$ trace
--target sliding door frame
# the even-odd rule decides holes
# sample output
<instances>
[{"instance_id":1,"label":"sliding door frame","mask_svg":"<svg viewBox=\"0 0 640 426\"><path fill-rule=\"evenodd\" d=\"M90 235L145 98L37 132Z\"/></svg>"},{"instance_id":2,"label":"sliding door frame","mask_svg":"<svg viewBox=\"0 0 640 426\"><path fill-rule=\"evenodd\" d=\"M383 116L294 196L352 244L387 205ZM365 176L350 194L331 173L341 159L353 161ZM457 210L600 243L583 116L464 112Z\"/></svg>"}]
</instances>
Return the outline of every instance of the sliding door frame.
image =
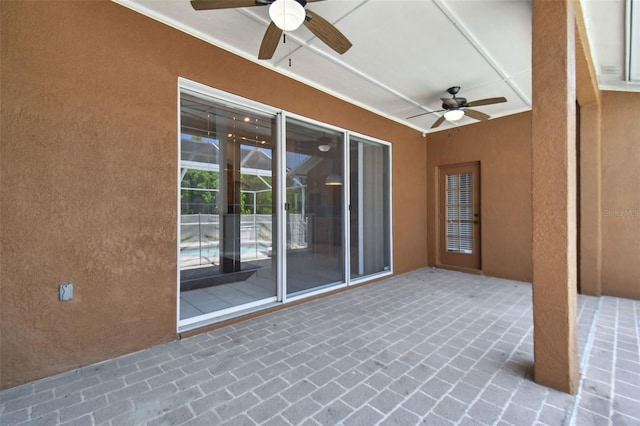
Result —
<instances>
[{"instance_id":1,"label":"sliding door frame","mask_svg":"<svg viewBox=\"0 0 640 426\"><path fill-rule=\"evenodd\" d=\"M272 306L310 297L393 274L392 144L388 142L276 108L183 78L179 76L177 88L177 121L178 125L177 146L177 211L180 212L181 201L180 195L181 133L181 94L183 90L191 91L212 99L227 102L275 116L275 166L273 192L275 211L272 216L276 221L274 234L272 240L276 247L276 296L228 309L222 315L217 311L184 320L180 320L180 267L176 268L177 295L176 300L176 319L177 333L214 323L228 318L263 309ZM342 220L343 282L331 285L297 295L287 295L287 236L286 185L287 131L286 124L288 118L342 133L342 170L343 182L341 215ZM386 146L388 154L388 185L386 202L389 208L388 231L389 269L366 276L351 278L351 269L350 188L349 180L350 172L350 143L353 137L370 143ZM180 227L178 222L177 231L176 262L180 260ZM361 226L364 212L359 208L359 226ZM362 169L362 158L358 164ZM361 195L358 203L362 203Z\"/></svg>"},{"instance_id":2,"label":"sliding door frame","mask_svg":"<svg viewBox=\"0 0 640 426\"><path fill-rule=\"evenodd\" d=\"M351 131L347 131L348 140L346 142L348 154L349 152L348 146L353 138L362 140L368 143L376 144L387 148L388 158L388 190L385 202L389 209L388 227L389 255L389 269L368 275L352 278L350 267L348 270L348 284L352 285L384 277L393 274L394 257L393 253L393 173L392 166L393 162L392 153L392 143L356 132ZM363 240L364 232L363 228L364 224L364 189L363 185L358 185L358 211L359 219L358 221L359 251L362 251ZM361 146L358 147L358 168L359 180L364 168L364 154ZM347 193L347 220L351 209L349 205L351 197ZM358 253L358 260L363 262L364 253ZM345 162L348 168L350 165L349 156L347 155ZM351 229L347 231L350 245L350 239ZM352 257L348 255L348 261L349 263ZM349 191L353 190L349 185ZM350 226L350 220L347 221Z\"/></svg>"}]
</instances>

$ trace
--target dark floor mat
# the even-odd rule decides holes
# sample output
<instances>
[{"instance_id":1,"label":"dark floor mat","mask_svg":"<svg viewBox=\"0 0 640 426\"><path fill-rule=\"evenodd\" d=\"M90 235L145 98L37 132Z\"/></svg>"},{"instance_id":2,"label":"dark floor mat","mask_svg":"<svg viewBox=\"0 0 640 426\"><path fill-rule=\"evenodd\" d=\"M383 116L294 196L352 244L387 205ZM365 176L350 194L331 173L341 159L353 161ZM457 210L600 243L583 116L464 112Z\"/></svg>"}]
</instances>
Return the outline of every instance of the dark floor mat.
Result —
<instances>
[{"instance_id":1,"label":"dark floor mat","mask_svg":"<svg viewBox=\"0 0 640 426\"><path fill-rule=\"evenodd\" d=\"M210 266L199 268L184 270L180 272L180 291L186 291L210 287L229 283L245 281L251 277L260 267L257 263L247 262L242 264L240 271L229 273L222 273L218 266Z\"/></svg>"}]
</instances>

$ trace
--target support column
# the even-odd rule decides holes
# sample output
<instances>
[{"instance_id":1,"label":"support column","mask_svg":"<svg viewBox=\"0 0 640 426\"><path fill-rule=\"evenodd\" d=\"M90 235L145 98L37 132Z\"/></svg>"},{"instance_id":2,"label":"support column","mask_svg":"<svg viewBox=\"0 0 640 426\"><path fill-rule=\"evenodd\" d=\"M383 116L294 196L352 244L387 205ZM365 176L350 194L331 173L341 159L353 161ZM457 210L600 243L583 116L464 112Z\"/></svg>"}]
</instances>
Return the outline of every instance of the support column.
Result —
<instances>
[{"instance_id":1,"label":"support column","mask_svg":"<svg viewBox=\"0 0 640 426\"><path fill-rule=\"evenodd\" d=\"M534 377L536 382L569 393L574 393L577 389L579 378L577 347L577 299L576 278L577 274L576 233L576 113L575 76L575 26L573 1L533 0L532 43L533 96L532 136L533 292L534 342Z\"/></svg>"}]
</instances>

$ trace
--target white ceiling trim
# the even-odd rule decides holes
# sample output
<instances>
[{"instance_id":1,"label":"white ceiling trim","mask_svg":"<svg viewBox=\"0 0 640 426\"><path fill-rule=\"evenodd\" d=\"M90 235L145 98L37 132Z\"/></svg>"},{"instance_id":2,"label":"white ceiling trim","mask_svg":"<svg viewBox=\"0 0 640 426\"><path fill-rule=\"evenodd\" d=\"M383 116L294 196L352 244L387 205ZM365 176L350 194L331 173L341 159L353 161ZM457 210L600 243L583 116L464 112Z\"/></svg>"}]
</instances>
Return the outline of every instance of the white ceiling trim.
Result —
<instances>
[{"instance_id":1,"label":"white ceiling trim","mask_svg":"<svg viewBox=\"0 0 640 426\"><path fill-rule=\"evenodd\" d=\"M264 67L310 86L344 101L403 125L423 133L426 131L421 127L410 123L344 95L308 79L286 71L286 69L276 67L244 52L228 44L209 36L204 33L173 19L166 17L129 0L110 0L116 3L199 39L243 58ZM398 92L360 72L332 55L323 51L316 47L309 44L293 34L289 33L287 37L291 38L301 45L310 50L314 53L324 57L353 73L388 91L401 99L419 106L418 102L408 98ZM244 11L246 15L260 22L268 24L266 20L253 13Z\"/></svg>"},{"instance_id":2,"label":"white ceiling trim","mask_svg":"<svg viewBox=\"0 0 640 426\"><path fill-rule=\"evenodd\" d=\"M483 106L485 112L495 118L531 110L531 0L331 0L313 5L329 22L340 27L355 45L346 55L337 55L306 28L286 34L288 44L279 48L271 60L257 60L256 51L269 20L266 7L252 8L235 8L217 13L196 13L186 0L111 0L121 5L256 64L375 114L425 134L476 123L469 116L455 123L446 121L436 129L429 127L442 115L440 98L446 95L444 88L453 85L463 86L465 96L481 99L494 97L502 93L509 102ZM625 2L640 0L581 0L594 61L598 59L597 51L603 59L595 63L601 90L640 90L640 84L621 82L622 76L603 73L602 67L624 70L624 35L619 21L624 15ZM424 116L410 120L406 118L422 112Z\"/></svg>"},{"instance_id":3,"label":"white ceiling trim","mask_svg":"<svg viewBox=\"0 0 640 426\"><path fill-rule=\"evenodd\" d=\"M305 41L294 33L287 33L287 38L295 40L300 46L291 51L291 55L304 47L312 51L316 54L323 57L351 73L369 82L402 100L411 103L416 106L420 107L421 103L390 87L384 83L374 78L346 63L339 58L342 58L312 45L311 42L316 38L315 36L310 39ZM269 22L261 17L247 9L241 9L244 13L262 23L268 26ZM331 23L334 25L370 0L365 0L356 7L336 21ZM390 118L388 115L380 111L374 111L369 105L365 108L380 115ZM286 61L290 55L287 55L273 65L276 67ZM331 92L327 87L320 88L325 92ZM300 76L296 75L291 77L300 81ZM352 99L344 98L351 103L357 103ZM404 121L402 124L406 124Z\"/></svg>"},{"instance_id":4,"label":"white ceiling trim","mask_svg":"<svg viewBox=\"0 0 640 426\"><path fill-rule=\"evenodd\" d=\"M521 91L519 87L512 82L509 76L486 49L482 47L478 40L468 28L464 24L460 18L441 0L433 0L434 3L451 22L455 28L459 31L498 74L501 78L520 98L530 109L532 105L531 99Z\"/></svg>"}]
</instances>

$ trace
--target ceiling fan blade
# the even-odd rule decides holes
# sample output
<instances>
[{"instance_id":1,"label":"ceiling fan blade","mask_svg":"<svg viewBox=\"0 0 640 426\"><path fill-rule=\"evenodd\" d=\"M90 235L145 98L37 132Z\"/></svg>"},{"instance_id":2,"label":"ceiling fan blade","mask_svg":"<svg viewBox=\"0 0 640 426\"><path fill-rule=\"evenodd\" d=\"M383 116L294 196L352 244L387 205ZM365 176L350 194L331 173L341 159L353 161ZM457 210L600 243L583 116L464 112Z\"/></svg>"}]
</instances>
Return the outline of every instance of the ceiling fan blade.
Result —
<instances>
[{"instance_id":1,"label":"ceiling fan blade","mask_svg":"<svg viewBox=\"0 0 640 426\"><path fill-rule=\"evenodd\" d=\"M211 10L218 9L237 8L269 5L276 0L191 0L192 7L196 10ZM305 0L307 2L324 1L322 0Z\"/></svg>"},{"instance_id":2,"label":"ceiling fan blade","mask_svg":"<svg viewBox=\"0 0 640 426\"><path fill-rule=\"evenodd\" d=\"M258 6L263 6L269 4L268 2L255 0L191 0L192 7L196 10L208 10L219 9L236 8Z\"/></svg>"},{"instance_id":3,"label":"ceiling fan blade","mask_svg":"<svg viewBox=\"0 0 640 426\"><path fill-rule=\"evenodd\" d=\"M281 37L282 30L276 26L272 21L266 31L263 37L258 56L258 59L271 59L276 49Z\"/></svg>"},{"instance_id":4,"label":"ceiling fan blade","mask_svg":"<svg viewBox=\"0 0 640 426\"><path fill-rule=\"evenodd\" d=\"M457 101L453 98L441 98L442 101L445 105L453 107L457 107L459 106Z\"/></svg>"},{"instance_id":5,"label":"ceiling fan blade","mask_svg":"<svg viewBox=\"0 0 640 426\"><path fill-rule=\"evenodd\" d=\"M502 97L498 97L494 98L490 98L473 101L468 103L467 105L471 107L475 107L480 106L494 104L507 102L506 98Z\"/></svg>"},{"instance_id":6,"label":"ceiling fan blade","mask_svg":"<svg viewBox=\"0 0 640 426\"><path fill-rule=\"evenodd\" d=\"M480 121L484 121L489 120L490 116L479 111L471 109L465 109L464 111L465 115Z\"/></svg>"},{"instance_id":7,"label":"ceiling fan blade","mask_svg":"<svg viewBox=\"0 0 640 426\"><path fill-rule=\"evenodd\" d=\"M343 54L352 47L351 43L336 27L317 14L306 9L306 14L307 16L304 22L305 25L311 32L339 54Z\"/></svg>"},{"instance_id":8,"label":"ceiling fan blade","mask_svg":"<svg viewBox=\"0 0 640 426\"><path fill-rule=\"evenodd\" d=\"M433 113L441 112L445 110L435 110L437 111L433 111L425 112L415 115L408 117L405 119L409 119L425 115Z\"/></svg>"},{"instance_id":9,"label":"ceiling fan blade","mask_svg":"<svg viewBox=\"0 0 640 426\"><path fill-rule=\"evenodd\" d=\"M431 128L435 128L441 125L445 120L445 119L444 115L438 118L431 127Z\"/></svg>"}]
</instances>

